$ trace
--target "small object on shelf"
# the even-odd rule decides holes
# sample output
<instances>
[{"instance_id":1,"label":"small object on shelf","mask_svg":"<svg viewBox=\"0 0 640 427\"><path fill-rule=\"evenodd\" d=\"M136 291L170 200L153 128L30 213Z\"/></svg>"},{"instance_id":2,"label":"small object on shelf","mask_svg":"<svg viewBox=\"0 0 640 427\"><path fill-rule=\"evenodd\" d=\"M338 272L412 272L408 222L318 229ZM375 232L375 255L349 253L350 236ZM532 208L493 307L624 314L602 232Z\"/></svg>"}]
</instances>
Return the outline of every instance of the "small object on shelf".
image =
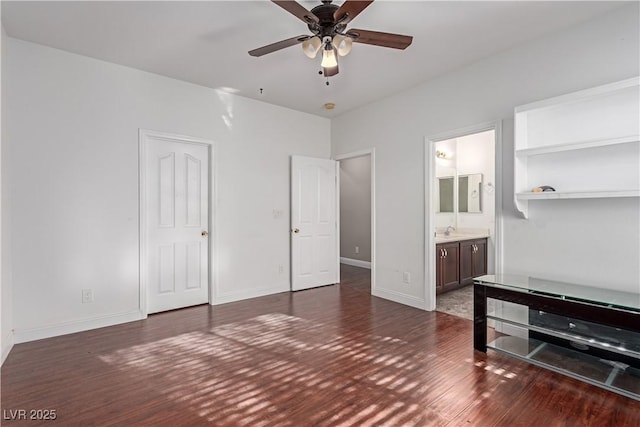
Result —
<instances>
[{"instance_id":1,"label":"small object on shelf","mask_svg":"<svg viewBox=\"0 0 640 427\"><path fill-rule=\"evenodd\" d=\"M545 192L556 191L553 187L547 185L543 185L532 189L532 192L535 193Z\"/></svg>"}]
</instances>

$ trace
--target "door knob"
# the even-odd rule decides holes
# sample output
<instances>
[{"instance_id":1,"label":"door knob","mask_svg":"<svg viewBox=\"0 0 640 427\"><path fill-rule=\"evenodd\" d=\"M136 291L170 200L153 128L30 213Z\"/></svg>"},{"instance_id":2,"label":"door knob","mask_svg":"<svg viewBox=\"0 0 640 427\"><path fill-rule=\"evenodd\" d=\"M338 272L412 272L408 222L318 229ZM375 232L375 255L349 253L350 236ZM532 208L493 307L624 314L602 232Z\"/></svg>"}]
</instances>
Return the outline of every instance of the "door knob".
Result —
<instances>
[{"instance_id":1,"label":"door knob","mask_svg":"<svg viewBox=\"0 0 640 427\"><path fill-rule=\"evenodd\" d=\"M301 231L297 228L294 228L293 231L293 233L297 233L296 234L300 232Z\"/></svg>"},{"instance_id":2,"label":"door knob","mask_svg":"<svg viewBox=\"0 0 640 427\"><path fill-rule=\"evenodd\" d=\"M201 236L206 238L207 236L208 238L208 233L209 235L208 231L204 230L201 231Z\"/></svg>"}]
</instances>

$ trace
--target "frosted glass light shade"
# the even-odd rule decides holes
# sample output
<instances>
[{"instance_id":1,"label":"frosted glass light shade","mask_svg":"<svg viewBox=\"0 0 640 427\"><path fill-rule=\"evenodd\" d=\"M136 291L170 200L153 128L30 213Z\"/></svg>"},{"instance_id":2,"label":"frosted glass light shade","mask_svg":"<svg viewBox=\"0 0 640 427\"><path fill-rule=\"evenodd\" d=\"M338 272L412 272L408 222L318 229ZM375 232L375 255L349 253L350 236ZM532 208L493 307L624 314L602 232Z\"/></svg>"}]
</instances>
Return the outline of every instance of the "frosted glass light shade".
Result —
<instances>
[{"instance_id":1,"label":"frosted glass light shade","mask_svg":"<svg viewBox=\"0 0 640 427\"><path fill-rule=\"evenodd\" d=\"M330 48L329 49L325 48L324 50L323 48L323 58L321 63L321 67L326 68L332 68L337 66L337 60L334 49Z\"/></svg>"},{"instance_id":2,"label":"frosted glass light shade","mask_svg":"<svg viewBox=\"0 0 640 427\"><path fill-rule=\"evenodd\" d=\"M305 40L302 44L302 48L305 55L310 58L315 58L322 44L322 42L319 37L315 36Z\"/></svg>"},{"instance_id":3,"label":"frosted glass light shade","mask_svg":"<svg viewBox=\"0 0 640 427\"><path fill-rule=\"evenodd\" d=\"M352 45L352 38L338 34L334 36L332 43L337 51L339 56L345 56L351 51Z\"/></svg>"}]
</instances>

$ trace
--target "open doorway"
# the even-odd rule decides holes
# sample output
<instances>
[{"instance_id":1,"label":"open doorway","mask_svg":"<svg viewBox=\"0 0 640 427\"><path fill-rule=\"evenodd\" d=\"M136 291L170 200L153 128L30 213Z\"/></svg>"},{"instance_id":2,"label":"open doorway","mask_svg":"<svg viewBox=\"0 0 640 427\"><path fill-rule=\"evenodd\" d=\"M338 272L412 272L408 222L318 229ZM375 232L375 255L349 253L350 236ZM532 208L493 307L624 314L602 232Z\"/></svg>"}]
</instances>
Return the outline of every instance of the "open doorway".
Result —
<instances>
[{"instance_id":1,"label":"open doorway","mask_svg":"<svg viewBox=\"0 0 640 427\"><path fill-rule=\"evenodd\" d=\"M499 258L500 212L499 174L500 170L499 127L492 124L453 132L445 136L427 139L427 147L426 202L425 240L426 248L427 308L473 320L473 299L472 288L473 278L498 271Z\"/></svg>"},{"instance_id":2,"label":"open doorway","mask_svg":"<svg viewBox=\"0 0 640 427\"><path fill-rule=\"evenodd\" d=\"M371 291L375 290L375 262L374 177L374 151L373 149L342 155L336 157L339 163L340 221L340 257L341 269L349 269L351 273L370 275Z\"/></svg>"}]
</instances>

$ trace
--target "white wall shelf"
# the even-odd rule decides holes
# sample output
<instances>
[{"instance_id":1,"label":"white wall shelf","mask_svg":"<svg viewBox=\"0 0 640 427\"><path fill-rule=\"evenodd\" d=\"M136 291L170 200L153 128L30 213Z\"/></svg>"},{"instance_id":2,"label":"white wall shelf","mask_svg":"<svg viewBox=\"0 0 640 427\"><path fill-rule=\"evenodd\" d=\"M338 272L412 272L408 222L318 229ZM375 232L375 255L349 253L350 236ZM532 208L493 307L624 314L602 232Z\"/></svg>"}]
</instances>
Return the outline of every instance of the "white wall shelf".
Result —
<instances>
[{"instance_id":1,"label":"white wall shelf","mask_svg":"<svg viewBox=\"0 0 640 427\"><path fill-rule=\"evenodd\" d=\"M591 148L601 147L620 144L633 143L638 143L640 140L640 135L633 135L624 137L603 139L588 141L583 141L539 147L520 149L516 150L516 156L533 156L553 153Z\"/></svg>"},{"instance_id":2,"label":"white wall shelf","mask_svg":"<svg viewBox=\"0 0 640 427\"><path fill-rule=\"evenodd\" d=\"M597 198L640 197L640 76L629 79L517 107L515 111L515 127L514 198L517 209L527 218L529 200L540 200ZM542 185L551 185L557 192L532 193L532 189Z\"/></svg>"},{"instance_id":3,"label":"white wall shelf","mask_svg":"<svg viewBox=\"0 0 640 427\"><path fill-rule=\"evenodd\" d=\"M609 191L586 191L564 192L545 192L539 193L529 192L517 193L515 197L519 200L539 200L562 199L607 198L636 197L640 197L640 190L611 190Z\"/></svg>"}]
</instances>

